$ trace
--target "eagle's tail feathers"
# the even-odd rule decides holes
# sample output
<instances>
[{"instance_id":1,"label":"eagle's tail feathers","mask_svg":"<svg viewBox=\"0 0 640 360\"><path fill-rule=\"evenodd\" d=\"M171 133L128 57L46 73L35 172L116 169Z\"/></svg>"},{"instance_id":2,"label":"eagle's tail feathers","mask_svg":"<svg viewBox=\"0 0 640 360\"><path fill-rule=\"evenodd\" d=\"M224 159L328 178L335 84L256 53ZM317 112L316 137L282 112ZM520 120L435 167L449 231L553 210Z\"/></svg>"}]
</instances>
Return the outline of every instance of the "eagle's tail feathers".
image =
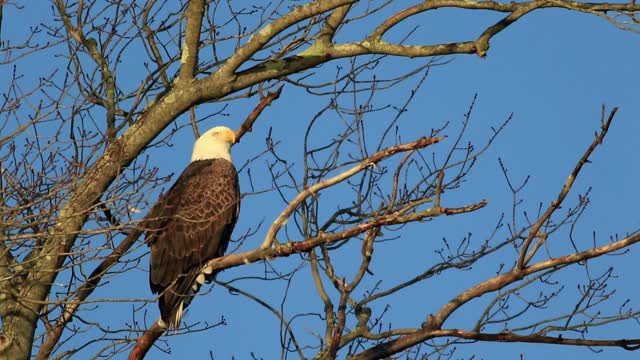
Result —
<instances>
[{"instance_id":1,"label":"eagle's tail feathers","mask_svg":"<svg viewBox=\"0 0 640 360\"><path fill-rule=\"evenodd\" d=\"M211 281L215 277L215 273L205 267L205 269L193 269L188 273L181 276L162 293L159 304L162 319L171 329L178 330L184 311L189 305L193 297L204 283Z\"/></svg>"},{"instance_id":2,"label":"eagle's tail feathers","mask_svg":"<svg viewBox=\"0 0 640 360\"><path fill-rule=\"evenodd\" d=\"M182 318L184 307L184 300L179 301L179 305L175 313L175 317L173 323L175 332L177 329L179 329L181 320Z\"/></svg>"}]
</instances>

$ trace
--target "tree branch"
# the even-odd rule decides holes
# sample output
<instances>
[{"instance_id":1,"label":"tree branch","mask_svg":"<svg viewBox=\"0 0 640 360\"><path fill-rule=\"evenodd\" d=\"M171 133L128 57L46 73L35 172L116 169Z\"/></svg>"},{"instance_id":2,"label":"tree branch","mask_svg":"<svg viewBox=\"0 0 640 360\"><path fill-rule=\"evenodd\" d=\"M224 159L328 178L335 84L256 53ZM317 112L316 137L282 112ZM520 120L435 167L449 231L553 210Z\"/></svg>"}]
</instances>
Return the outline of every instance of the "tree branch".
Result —
<instances>
[{"instance_id":1,"label":"tree branch","mask_svg":"<svg viewBox=\"0 0 640 360\"><path fill-rule=\"evenodd\" d=\"M640 339L622 340L593 340L569 338L532 335L519 335L506 332L497 334L473 332L455 329L451 330L444 330L422 329L413 334L409 335L419 337L424 341L429 339L443 337L455 337L469 340L493 342L512 342L527 343L554 344L595 347L597 346L604 347L620 347L629 351L634 351L640 349ZM348 359L351 360L361 360L385 358L402 350L395 348L393 342L388 342L364 351Z\"/></svg>"},{"instance_id":2,"label":"tree branch","mask_svg":"<svg viewBox=\"0 0 640 360\"><path fill-rule=\"evenodd\" d=\"M331 178L326 179L307 188L298 194L275 220L269 230L261 246L261 249L266 249L271 247L280 228L287 222L289 217L298 207L304 200L313 194L325 188L332 186L345 180L358 173L369 166L373 165L386 158L399 152L403 152L421 148L440 142L445 136L430 138L422 138L414 142L388 148L377 153L361 161L358 165Z\"/></svg>"},{"instance_id":3,"label":"tree branch","mask_svg":"<svg viewBox=\"0 0 640 360\"><path fill-rule=\"evenodd\" d=\"M284 85L281 85L276 91L272 92L268 92L267 95L261 98L258 104L248 116L236 132L236 137L238 143L247 132L251 132L254 124L256 120L265 108L270 105L274 100L278 99L283 89Z\"/></svg>"},{"instance_id":4,"label":"tree branch","mask_svg":"<svg viewBox=\"0 0 640 360\"><path fill-rule=\"evenodd\" d=\"M56 0L56 6L65 26L66 30L73 39L86 50L95 63L99 67L103 81L105 85L105 91L104 98L95 93L85 94L91 97L92 102L96 103L103 107L107 110L106 123L107 121L107 137L109 141L114 140L116 135L116 82L106 58L100 50L98 46L98 42L93 38L86 38L82 27L83 1L79 2L77 13L77 25L74 27L66 11L66 6L62 0Z\"/></svg>"},{"instance_id":5,"label":"tree branch","mask_svg":"<svg viewBox=\"0 0 640 360\"><path fill-rule=\"evenodd\" d=\"M92 272L88 279L76 290L76 294L71 301L62 307L62 313L58 318L54 326L47 331L47 335L39 349L36 359L41 360L49 359L51 354L59 340L66 326L72 319L81 304L91 295L110 268L117 263L122 256L131 248L144 231L139 227L132 228L129 234L112 253L107 256Z\"/></svg>"},{"instance_id":6,"label":"tree branch","mask_svg":"<svg viewBox=\"0 0 640 360\"><path fill-rule=\"evenodd\" d=\"M350 10L353 5L352 4L348 4L335 9L327 18L322 28L318 37L318 41L323 44L327 45L331 44L336 33L339 27Z\"/></svg>"},{"instance_id":7,"label":"tree branch","mask_svg":"<svg viewBox=\"0 0 640 360\"><path fill-rule=\"evenodd\" d=\"M527 254L529 246L534 238L538 236L540 229L560 206L568 194L581 170L585 164L589 162L589 158L597 147L601 145L606 135L618 109L616 106L610 113L606 122L602 118L601 132L596 134L595 138L578 162L570 174L557 197L551 204L537 222L532 227L520 250L518 261L516 267L521 270L530 260L540 246L536 246L531 252Z\"/></svg>"},{"instance_id":8,"label":"tree branch","mask_svg":"<svg viewBox=\"0 0 640 360\"><path fill-rule=\"evenodd\" d=\"M234 54L219 68L218 72L225 76L230 76L247 60L261 49L272 39L282 31L295 24L312 17L342 6L355 3L357 0L316 0L314 2L296 7L291 11L267 25L257 33L243 46L236 50Z\"/></svg>"},{"instance_id":9,"label":"tree branch","mask_svg":"<svg viewBox=\"0 0 640 360\"><path fill-rule=\"evenodd\" d=\"M156 321L151 328L146 331L139 337L129 355L127 360L138 360L143 359L146 354L153 345L158 338L163 334L166 328L165 326L160 325L159 321Z\"/></svg>"},{"instance_id":10,"label":"tree branch","mask_svg":"<svg viewBox=\"0 0 640 360\"><path fill-rule=\"evenodd\" d=\"M192 80L194 77L198 60L198 53L199 49L200 35L205 8L205 0L189 0L186 16L186 32L183 44L181 59L181 65L178 77L178 81L184 83Z\"/></svg>"}]
</instances>

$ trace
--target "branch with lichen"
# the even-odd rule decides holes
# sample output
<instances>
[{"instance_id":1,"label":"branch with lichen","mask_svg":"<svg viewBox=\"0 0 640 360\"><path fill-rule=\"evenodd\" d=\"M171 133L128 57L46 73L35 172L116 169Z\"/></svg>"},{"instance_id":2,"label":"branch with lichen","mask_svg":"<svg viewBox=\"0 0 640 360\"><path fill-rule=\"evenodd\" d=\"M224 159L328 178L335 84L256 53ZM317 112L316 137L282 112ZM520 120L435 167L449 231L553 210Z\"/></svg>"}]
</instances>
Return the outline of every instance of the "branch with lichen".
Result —
<instances>
[{"instance_id":1,"label":"branch with lichen","mask_svg":"<svg viewBox=\"0 0 640 360\"><path fill-rule=\"evenodd\" d=\"M476 54L482 57L486 56L493 37L529 13L545 8L558 8L605 16L611 12L632 14L640 11L640 5L633 2L622 4L598 3L583 3L567 1L550 1L542 0L504 3L489 1L436 0L422 3L400 11L385 20L361 41L334 44L326 40L333 34L324 28L311 46L296 55L281 59L268 60L236 74L235 85L253 84L301 71L335 59L374 54L408 57L430 57L457 54ZM396 26L416 15L441 8L458 8L472 11L477 10L510 13L498 22L485 28L477 38L465 41L427 45L407 45L388 42L383 39L383 35ZM277 34L293 24L294 17L277 19L277 26L269 25L262 30L245 47L244 56L231 57L221 70L237 69L252 55L260 51L260 45L264 45ZM340 26L335 22L348 10L345 5L352 2L325 1L327 8L344 4L344 8L337 8L328 18L326 26L331 20L331 28L336 29ZM304 20L311 11L322 11L313 3L299 6L300 11L295 13L298 21Z\"/></svg>"}]
</instances>

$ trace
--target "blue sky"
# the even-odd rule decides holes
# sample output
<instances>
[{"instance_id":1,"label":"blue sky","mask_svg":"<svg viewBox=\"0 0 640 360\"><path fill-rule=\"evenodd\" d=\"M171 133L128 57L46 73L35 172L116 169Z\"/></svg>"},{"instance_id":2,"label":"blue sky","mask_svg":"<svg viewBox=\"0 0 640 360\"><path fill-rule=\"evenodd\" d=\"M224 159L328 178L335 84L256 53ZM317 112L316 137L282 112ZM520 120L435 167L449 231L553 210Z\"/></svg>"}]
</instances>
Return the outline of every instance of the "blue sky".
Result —
<instances>
[{"instance_id":1,"label":"blue sky","mask_svg":"<svg viewBox=\"0 0 640 360\"><path fill-rule=\"evenodd\" d=\"M471 232L478 241L489 237L502 212L509 212L512 200L497 160L502 159L516 183L531 175L527 188L519 195L529 213L534 213L539 203L548 204L556 196L566 178L599 127L601 105L620 108L609 135L583 171L567 201L573 202L591 186L591 202L575 233L582 249L589 248L593 231L603 244L613 233L622 235L640 228L638 178L637 139L640 132L640 100L637 86L640 81L640 35L622 31L597 16L545 9L529 15L493 39L486 59L470 55L446 57L448 64L434 67L401 121L403 139L412 140L449 121L451 138L441 144L444 150L451 142L473 97L478 96L467 139L481 145L496 127L513 112L515 118L482 158L461 189L442 197L447 206L458 206L486 199L490 205L475 213L406 226L400 240L378 245L372 270L385 288L419 272L438 257L434 252L443 237L453 244ZM167 337L172 356L153 349L148 358L207 358L211 350L217 359L250 359L251 352L266 359L278 357L280 348L277 319L254 302L215 286L213 293L196 299L186 320L202 319L213 324L223 316L228 324L206 332ZM302 136L307 123L327 102L329 98L316 98L288 84L281 98L265 111L252 133L233 149L235 164L243 164L264 149L264 138L272 126L274 138L282 140L281 150L299 167L302 151ZM396 327L418 326L426 314L434 312L455 294L495 273L501 261L509 264L513 251L482 261L468 271L450 273L411 289L390 301L388 316ZM476 343L458 347L452 358L513 359L524 353L524 359L568 357L633 359L637 354L611 348L601 355L584 348L520 344ZM486 18L458 10L438 10L432 14L416 17L408 26L418 28L409 42L456 41L477 35L480 27L497 19L489 13ZM640 292L635 284L637 248L625 256L607 257L594 261L591 268L595 273L614 265L616 277L611 284L618 289L612 305L631 298L636 307L640 305ZM171 148L159 148L146 152L162 174L179 173L189 161L193 135L188 128L174 136ZM261 220L268 225L285 205L274 196L253 197L244 200L236 237ZM285 307L286 316L310 309L321 311L322 305L310 282L308 271L303 269L294 279ZM151 298L144 270L135 270L96 293L96 297ZM115 325L130 321L131 304L109 304L88 313L92 319ZM226 117L215 117L202 125L201 131L219 123L236 128L254 104L246 101L228 106ZM265 281L243 281L238 283L279 307L284 285ZM566 284L567 290L550 311L556 311L576 298L575 288L585 278L580 270L568 271L557 278ZM374 99L374 105L402 104L417 81L413 79ZM475 300L451 319L450 325L470 329L485 299ZM590 332L593 337L633 337L638 331L637 324L628 323ZM385 58L384 73L394 74L425 61L420 59ZM220 275L221 280L263 273L263 264L254 264L241 269L232 269ZM297 322L302 339L310 339L310 330L322 332L319 320L311 318ZM378 133L393 111L384 111L367 119L372 134ZM346 61L331 63L316 71L318 79L329 79ZM12 27L12 7L5 9L4 37L10 37L19 26ZM328 208L347 194L341 187L323 199ZM273 261L281 269L295 267L300 260L294 256ZM118 77L135 79L136 68L120 64ZM245 244L244 250L256 247L267 228L263 228ZM260 186L268 186L262 163L253 174ZM25 20L25 24L46 21L48 8L37 14ZM348 269L350 256L347 250L336 255L339 265ZM198 108L199 115L210 113L220 108L216 104ZM147 322L157 317L155 304L148 307ZM336 119L329 114L323 121L328 132ZM249 188L246 171L241 176L243 189ZM555 237L556 242L568 242L566 232ZM189 119L182 117L176 120L183 125Z\"/></svg>"}]
</instances>

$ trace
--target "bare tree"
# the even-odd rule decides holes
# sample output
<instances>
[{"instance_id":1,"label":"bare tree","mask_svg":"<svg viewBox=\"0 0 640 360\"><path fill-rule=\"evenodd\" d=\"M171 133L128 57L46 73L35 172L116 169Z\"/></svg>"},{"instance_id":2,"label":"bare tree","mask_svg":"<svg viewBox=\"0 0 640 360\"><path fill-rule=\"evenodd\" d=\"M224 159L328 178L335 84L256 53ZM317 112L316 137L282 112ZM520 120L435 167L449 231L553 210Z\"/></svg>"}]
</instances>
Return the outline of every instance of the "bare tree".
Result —
<instances>
[{"instance_id":1,"label":"bare tree","mask_svg":"<svg viewBox=\"0 0 640 360\"><path fill-rule=\"evenodd\" d=\"M622 229L626 235L604 241L595 237L588 245L573 238L573 230L589 203L588 192L573 200L568 197L580 172L604 141L618 110L603 108L595 139L585 139L583 153L549 205L541 204L537 212L527 212L520 195L528 181L512 178L505 163L500 166L514 200L508 216L498 215L486 239L445 239L435 248L439 258L423 263L418 274L397 276L384 283L371 267L372 260L385 258L378 250L402 246L405 229L440 217L474 213L491 202L465 191L465 184L481 156L496 141L512 117L494 123L493 133L480 144L471 143L468 128L476 101L470 105L460 126L428 124L419 135L405 130L406 110L416 100L433 67L446 65L445 55L468 54L487 57L491 40L530 13L553 8L600 17L623 30L637 32L640 6L633 1L618 4L539 0L523 2L440 0L404 2L339 0L255 2L211 1L55 1L51 3L0 1L2 92L0 111L1 218L0 269L0 359L114 357L128 352L131 359L142 358L153 344L165 349L151 294L139 299L118 292L113 284L129 276L146 286L147 249L137 225L172 176L157 166L156 153L172 145L175 138L211 125L232 113L242 147L251 145L251 155L239 168L244 186L243 207L280 205L276 215L238 228L228 256L211 262L213 269L247 268L216 284L255 302L279 320L282 357L371 359L390 357L448 357L455 346L477 341L639 348L640 338L617 333L609 337L592 336L589 330L639 320L631 303L614 304L609 284L613 271L590 271L590 259L620 253L640 240L640 229ZM470 272L474 283L430 313L415 308L413 325L403 327L386 314L389 300L435 279L447 279L454 270L474 270L486 259L497 259L500 267ZM424 44L408 24L422 14L442 8L455 8L481 14L502 14L500 19L466 41ZM326 105L292 117L289 132L269 131L265 142L247 133L256 128L266 129L274 124L258 120L269 103L287 102L286 93L303 92ZM282 309L295 295L287 291L296 281L314 285L314 296L322 305L291 314ZM47 20L27 33L7 30L7 16L26 16L38 8L48 9ZM585 274L577 294L570 304L556 302L567 291L554 277L566 269L578 269ZM474 322L459 326L447 321L482 295L485 300ZM378 108L374 100L394 91L401 84L413 87L404 102ZM173 336L208 330L225 322L187 321ZM117 312L105 325L93 310L106 308L112 303L129 304L130 313ZM391 56L413 58L413 67L391 73L383 69ZM299 138L301 149L293 154L281 145L284 138ZM285 289L279 298L266 296L263 289L275 284ZM373 126L369 119L384 111L386 122ZM450 200L449 194L459 194L464 202ZM206 292L194 302L208 302Z\"/></svg>"}]
</instances>

